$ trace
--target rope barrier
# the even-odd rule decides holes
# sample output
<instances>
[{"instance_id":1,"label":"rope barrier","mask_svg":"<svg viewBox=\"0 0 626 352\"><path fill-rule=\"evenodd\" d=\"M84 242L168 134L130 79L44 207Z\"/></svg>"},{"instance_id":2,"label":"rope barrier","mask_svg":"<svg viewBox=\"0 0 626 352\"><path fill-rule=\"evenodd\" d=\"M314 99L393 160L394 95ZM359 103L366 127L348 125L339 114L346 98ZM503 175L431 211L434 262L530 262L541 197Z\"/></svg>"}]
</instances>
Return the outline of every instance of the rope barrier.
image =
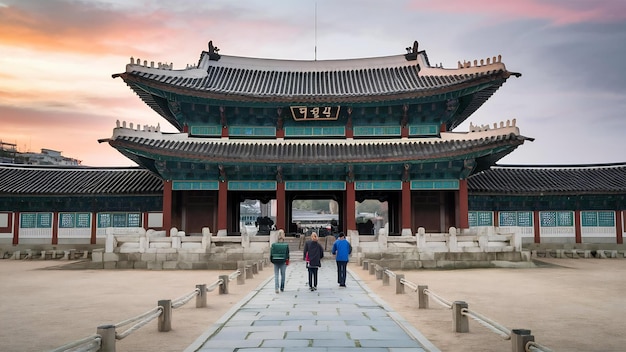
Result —
<instances>
[{"instance_id":1,"label":"rope barrier","mask_svg":"<svg viewBox=\"0 0 626 352\"><path fill-rule=\"evenodd\" d=\"M480 324L494 332L499 335L505 340L509 340L511 339L510 335L511 331L505 327L493 321L488 318L481 315L479 313L473 312L466 308L461 308L461 314L465 315L470 317L476 321Z\"/></svg>"},{"instance_id":2,"label":"rope barrier","mask_svg":"<svg viewBox=\"0 0 626 352\"><path fill-rule=\"evenodd\" d=\"M188 294L181 297L173 301L172 302L172 308L175 309L180 307L189 302L191 299L200 294L200 291L197 287L196 289Z\"/></svg>"},{"instance_id":3,"label":"rope barrier","mask_svg":"<svg viewBox=\"0 0 626 352\"><path fill-rule=\"evenodd\" d=\"M218 280L206 288L206 292L210 292L214 290L218 287L223 284L223 280L222 279L218 279Z\"/></svg>"},{"instance_id":4,"label":"rope barrier","mask_svg":"<svg viewBox=\"0 0 626 352\"><path fill-rule=\"evenodd\" d=\"M123 321L114 325L116 329L134 322L138 320L142 319L147 316L152 314L157 311L161 312L161 307L156 306L150 310L141 314Z\"/></svg>"},{"instance_id":5,"label":"rope barrier","mask_svg":"<svg viewBox=\"0 0 626 352\"><path fill-rule=\"evenodd\" d=\"M430 297L441 305L447 308L448 309L452 309L452 303L451 303L444 299L438 296L433 292L425 288L424 293Z\"/></svg>"},{"instance_id":6,"label":"rope barrier","mask_svg":"<svg viewBox=\"0 0 626 352\"><path fill-rule=\"evenodd\" d=\"M394 277L395 279L396 275L393 271L388 270L384 270L384 273L390 277Z\"/></svg>"},{"instance_id":7,"label":"rope barrier","mask_svg":"<svg viewBox=\"0 0 626 352\"><path fill-rule=\"evenodd\" d=\"M534 341L528 341L525 347L525 351L532 352L553 352L552 350Z\"/></svg>"},{"instance_id":8,"label":"rope barrier","mask_svg":"<svg viewBox=\"0 0 626 352\"><path fill-rule=\"evenodd\" d=\"M410 287L414 292L417 292L418 288L418 285L412 282L402 278L401 280L400 278L400 283L401 283L406 286Z\"/></svg>"},{"instance_id":9,"label":"rope barrier","mask_svg":"<svg viewBox=\"0 0 626 352\"><path fill-rule=\"evenodd\" d=\"M238 270L229 275L229 280L231 281L235 279L241 274L240 270Z\"/></svg>"},{"instance_id":10,"label":"rope barrier","mask_svg":"<svg viewBox=\"0 0 626 352\"><path fill-rule=\"evenodd\" d=\"M145 325L154 319L158 318L162 313L162 307L157 307L155 312L154 313L154 309L150 311L154 314L147 316L144 315L144 319L140 321L124 332L118 334L116 330L115 336L117 340L121 340L129 335L133 332L137 330Z\"/></svg>"},{"instance_id":11,"label":"rope barrier","mask_svg":"<svg viewBox=\"0 0 626 352\"><path fill-rule=\"evenodd\" d=\"M96 351L100 349L101 345L101 336L96 334L84 338L80 340L74 341L50 351L48 352L62 352L70 350L74 352L81 352Z\"/></svg>"}]
</instances>

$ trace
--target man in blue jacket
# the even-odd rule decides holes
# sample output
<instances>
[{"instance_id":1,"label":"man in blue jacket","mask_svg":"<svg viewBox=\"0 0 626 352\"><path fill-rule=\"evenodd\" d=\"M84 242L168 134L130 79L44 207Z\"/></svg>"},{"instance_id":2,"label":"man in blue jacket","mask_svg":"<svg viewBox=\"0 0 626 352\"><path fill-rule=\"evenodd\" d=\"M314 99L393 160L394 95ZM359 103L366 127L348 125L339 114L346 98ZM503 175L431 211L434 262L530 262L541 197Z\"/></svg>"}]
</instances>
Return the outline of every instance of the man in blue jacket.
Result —
<instances>
[{"instance_id":1,"label":"man in blue jacket","mask_svg":"<svg viewBox=\"0 0 626 352\"><path fill-rule=\"evenodd\" d=\"M337 269L338 277L338 283L340 287L346 287L346 276L347 266L352 249L351 244L347 241L343 232L341 232L337 241L333 245L331 253L336 256Z\"/></svg>"}]
</instances>

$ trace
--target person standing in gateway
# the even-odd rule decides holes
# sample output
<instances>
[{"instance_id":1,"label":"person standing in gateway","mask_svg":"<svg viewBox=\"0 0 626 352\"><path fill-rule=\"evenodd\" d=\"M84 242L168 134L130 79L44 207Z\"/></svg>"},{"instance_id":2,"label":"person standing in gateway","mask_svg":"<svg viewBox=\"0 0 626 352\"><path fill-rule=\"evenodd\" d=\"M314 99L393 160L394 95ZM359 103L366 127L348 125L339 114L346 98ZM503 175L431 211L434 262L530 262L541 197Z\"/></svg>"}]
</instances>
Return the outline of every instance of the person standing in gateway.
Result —
<instances>
[{"instance_id":1,"label":"person standing in gateway","mask_svg":"<svg viewBox=\"0 0 626 352\"><path fill-rule=\"evenodd\" d=\"M278 242L272 243L270 250L270 260L274 265L275 292L278 293L284 291L285 283L286 266L289 264L289 248L288 244L284 242L284 235L280 234L278 237Z\"/></svg>"},{"instance_id":2,"label":"person standing in gateway","mask_svg":"<svg viewBox=\"0 0 626 352\"><path fill-rule=\"evenodd\" d=\"M337 270L338 283L340 287L346 287L347 266L352 249L351 244L347 241L343 232L339 234L338 240L334 242L331 253L336 256Z\"/></svg>"}]
</instances>

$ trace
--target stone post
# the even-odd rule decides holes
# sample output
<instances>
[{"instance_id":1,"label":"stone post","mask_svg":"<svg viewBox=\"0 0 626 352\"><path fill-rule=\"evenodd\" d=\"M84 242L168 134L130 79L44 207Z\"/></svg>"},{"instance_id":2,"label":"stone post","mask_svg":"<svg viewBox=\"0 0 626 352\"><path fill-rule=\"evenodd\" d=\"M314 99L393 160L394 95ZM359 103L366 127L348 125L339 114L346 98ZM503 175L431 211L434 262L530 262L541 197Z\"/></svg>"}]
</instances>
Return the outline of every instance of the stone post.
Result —
<instances>
[{"instance_id":1,"label":"stone post","mask_svg":"<svg viewBox=\"0 0 626 352\"><path fill-rule=\"evenodd\" d=\"M237 277L237 284L240 285L241 285L245 284L246 274L245 262L243 261L239 261L238 264L238 268L239 274Z\"/></svg>"},{"instance_id":2,"label":"stone post","mask_svg":"<svg viewBox=\"0 0 626 352\"><path fill-rule=\"evenodd\" d=\"M428 309L429 307L429 302L428 295L424 291L428 289L428 285L418 285L418 293L419 303L418 308L421 309Z\"/></svg>"},{"instance_id":3,"label":"stone post","mask_svg":"<svg viewBox=\"0 0 626 352\"><path fill-rule=\"evenodd\" d=\"M417 246L419 251L423 251L427 248L426 247L425 228L421 227L418 228L417 237L417 242L416 240Z\"/></svg>"},{"instance_id":4,"label":"stone post","mask_svg":"<svg viewBox=\"0 0 626 352\"><path fill-rule=\"evenodd\" d=\"M199 290L199 294L196 295L196 308L203 308L207 306L207 301L206 284L199 284L195 287Z\"/></svg>"},{"instance_id":5,"label":"stone post","mask_svg":"<svg viewBox=\"0 0 626 352\"><path fill-rule=\"evenodd\" d=\"M172 309L171 300L158 300L158 306L162 308L162 312L160 316L159 314L158 321L158 332L167 332L171 330Z\"/></svg>"},{"instance_id":6,"label":"stone post","mask_svg":"<svg viewBox=\"0 0 626 352\"><path fill-rule=\"evenodd\" d=\"M369 269L369 273L370 275L374 275L376 271L376 268L377 264L373 262L371 263L370 264L368 268Z\"/></svg>"},{"instance_id":7,"label":"stone post","mask_svg":"<svg viewBox=\"0 0 626 352\"><path fill-rule=\"evenodd\" d=\"M451 252L457 252L459 251L457 235L457 231L455 227L451 227L449 228L448 239L448 251Z\"/></svg>"},{"instance_id":8,"label":"stone post","mask_svg":"<svg viewBox=\"0 0 626 352\"><path fill-rule=\"evenodd\" d=\"M96 334L100 336L101 342L100 349L97 351L104 352L115 352L116 348L115 325L102 325L97 327L97 331Z\"/></svg>"},{"instance_id":9,"label":"stone post","mask_svg":"<svg viewBox=\"0 0 626 352\"><path fill-rule=\"evenodd\" d=\"M383 269L380 265L376 265L376 269L375 271L377 280L381 280L383 275Z\"/></svg>"},{"instance_id":10,"label":"stone post","mask_svg":"<svg viewBox=\"0 0 626 352\"><path fill-rule=\"evenodd\" d=\"M389 286L390 284L389 275L387 271L387 268L384 268L383 271L382 280L383 286Z\"/></svg>"},{"instance_id":11,"label":"stone post","mask_svg":"<svg viewBox=\"0 0 626 352\"><path fill-rule=\"evenodd\" d=\"M404 284L401 282L404 278L404 274L397 274L396 277L396 294L404 294L405 292Z\"/></svg>"},{"instance_id":12,"label":"stone post","mask_svg":"<svg viewBox=\"0 0 626 352\"><path fill-rule=\"evenodd\" d=\"M365 270L369 270L369 260L363 260L362 264L362 268Z\"/></svg>"},{"instance_id":13,"label":"stone post","mask_svg":"<svg viewBox=\"0 0 626 352\"><path fill-rule=\"evenodd\" d=\"M453 312L453 331L460 333L465 333L469 332L469 324L468 317L462 313L462 310L468 308L468 304L463 301L455 301L452 308Z\"/></svg>"},{"instance_id":14,"label":"stone post","mask_svg":"<svg viewBox=\"0 0 626 352\"><path fill-rule=\"evenodd\" d=\"M531 330L523 329L512 329L511 332L512 352L526 352L526 344L530 341L534 341L534 337L531 333Z\"/></svg>"},{"instance_id":15,"label":"stone post","mask_svg":"<svg viewBox=\"0 0 626 352\"><path fill-rule=\"evenodd\" d=\"M229 275L221 275L218 277L222 280L222 284L219 287L219 294L228 294L229 292L228 288L229 284Z\"/></svg>"}]
</instances>

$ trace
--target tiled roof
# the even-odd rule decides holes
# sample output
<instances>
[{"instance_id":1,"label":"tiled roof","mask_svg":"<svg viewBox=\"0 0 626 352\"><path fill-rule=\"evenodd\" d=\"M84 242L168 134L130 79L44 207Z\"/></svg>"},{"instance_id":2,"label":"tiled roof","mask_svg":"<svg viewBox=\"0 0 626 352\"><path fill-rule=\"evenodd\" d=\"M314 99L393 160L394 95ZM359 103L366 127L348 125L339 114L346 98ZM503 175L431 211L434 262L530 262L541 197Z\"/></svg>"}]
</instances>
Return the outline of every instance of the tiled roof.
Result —
<instances>
[{"instance_id":1,"label":"tiled roof","mask_svg":"<svg viewBox=\"0 0 626 352\"><path fill-rule=\"evenodd\" d=\"M534 195L544 193L556 194L605 193L626 193L626 163L616 163L618 164L555 166L515 166L499 165L474 175L468 178L468 191L474 193L492 193L496 194L511 193Z\"/></svg>"},{"instance_id":2,"label":"tiled roof","mask_svg":"<svg viewBox=\"0 0 626 352\"><path fill-rule=\"evenodd\" d=\"M467 140L458 139L446 140L441 139L385 140L326 140L316 141L290 140L270 142L265 141L207 139L191 138L182 140L172 139L153 139L129 135L120 135L108 141L112 146L121 150L132 151L179 158L193 161L219 163L276 164L322 164L345 163L367 163L384 162L393 163L424 160L447 159L474 153L490 154L493 148L506 147L517 147L528 138L511 133Z\"/></svg>"},{"instance_id":3,"label":"tiled roof","mask_svg":"<svg viewBox=\"0 0 626 352\"><path fill-rule=\"evenodd\" d=\"M38 166L7 164L0 164L0 194L43 195L102 195L113 194L117 195L126 194L153 194L162 192L162 180L157 176L144 169L138 167L130 168L61 167L53 166Z\"/></svg>"},{"instance_id":4,"label":"tiled roof","mask_svg":"<svg viewBox=\"0 0 626 352\"><path fill-rule=\"evenodd\" d=\"M481 66L446 69L430 66L426 54L421 51L416 60L408 61L404 55L362 59L310 61L276 60L222 56L217 61L209 59L208 53L204 52L197 68L189 68L185 70L172 70L129 64L125 73L119 74L136 92L141 93L142 89L139 85L148 84L164 87L174 87L198 94L211 94L228 97L233 100L247 99L251 100L260 99L264 101L295 101L306 102L323 101L329 103L337 102L371 100L373 96L383 98L391 96L400 99L437 94L450 90L487 83L492 83L499 87L511 74L501 62L495 62Z\"/></svg>"}]
</instances>

